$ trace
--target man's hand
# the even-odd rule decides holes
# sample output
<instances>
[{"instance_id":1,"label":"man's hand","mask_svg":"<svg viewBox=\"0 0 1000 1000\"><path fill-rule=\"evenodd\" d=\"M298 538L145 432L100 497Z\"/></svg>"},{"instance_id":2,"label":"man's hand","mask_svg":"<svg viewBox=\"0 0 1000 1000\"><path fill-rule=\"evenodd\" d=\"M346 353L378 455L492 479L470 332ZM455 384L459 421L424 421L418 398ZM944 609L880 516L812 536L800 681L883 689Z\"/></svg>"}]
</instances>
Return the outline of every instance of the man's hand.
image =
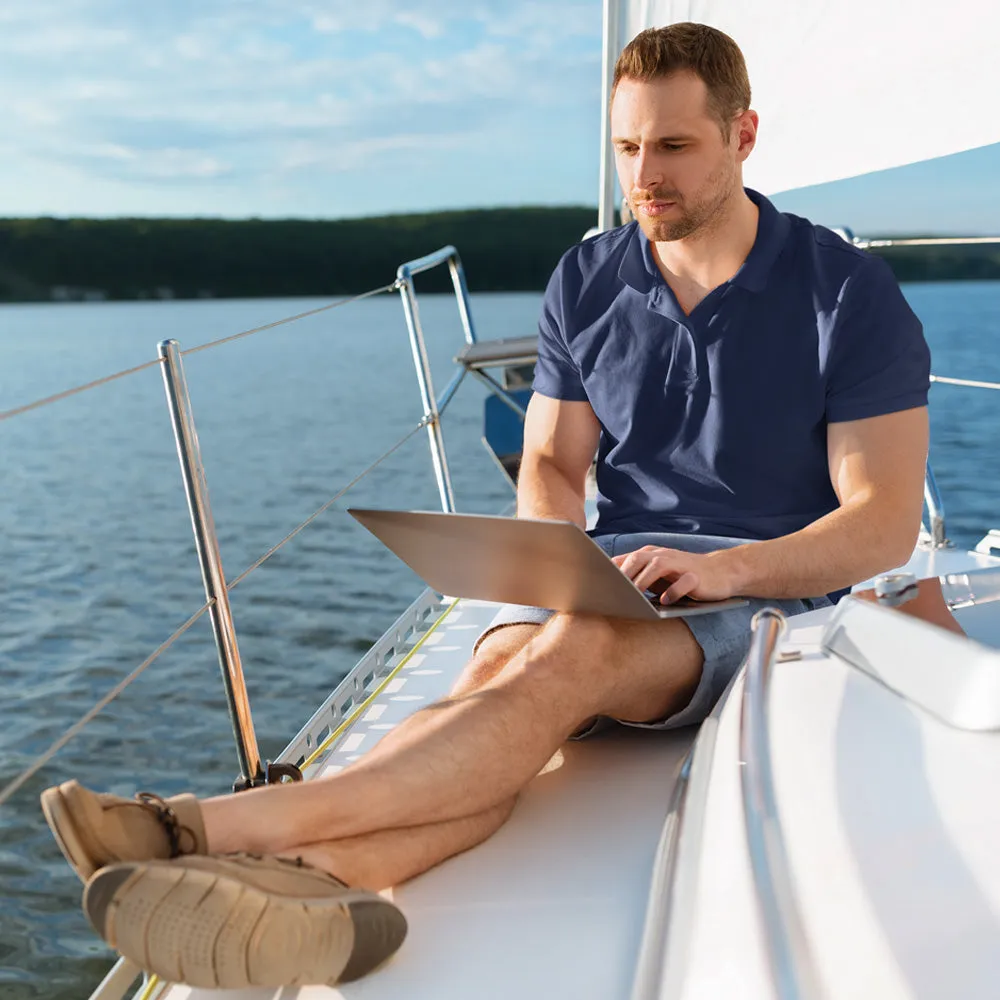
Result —
<instances>
[{"instance_id":1,"label":"man's hand","mask_svg":"<svg viewBox=\"0 0 1000 1000\"><path fill-rule=\"evenodd\" d=\"M737 584L732 555L735 549L726 549L700 554L654 546L646 546L627 554L613 557L613 561L639 589L659 593L661 603L670 604L683 597L706 601L722 600L736 596Z\"/></svg>"}]
</instances>

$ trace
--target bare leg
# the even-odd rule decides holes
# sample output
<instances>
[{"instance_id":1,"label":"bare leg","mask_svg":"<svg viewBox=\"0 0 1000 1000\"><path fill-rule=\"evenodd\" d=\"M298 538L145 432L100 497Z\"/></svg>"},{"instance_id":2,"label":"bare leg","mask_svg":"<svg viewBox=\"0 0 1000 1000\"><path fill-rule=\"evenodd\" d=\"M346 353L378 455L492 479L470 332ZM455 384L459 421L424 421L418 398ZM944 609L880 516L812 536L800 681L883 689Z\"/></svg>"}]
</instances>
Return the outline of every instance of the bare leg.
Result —
<instances>
[{"instance_id":1,"label":"bare leg","mask_svg":"<svg viewBox=\"0 0 1000 1000\"><path fill-rule=\"evenodd\" d=\"M541 633L543 626L531 624L513 624L498 628L487 635L480 641L475 654L457 679L451 690L450 697L455 698L469 693L482 687L494 678L510 661Z\"/></svg>"},{"instance_id":2,"label":"bare leg","mask_svg":"<svg viewBox=\"0 0 1000 1000\"><path fill-rule=\"evenodd\" d=\"M516 654L541 632L542 625L515 624L502 627L488 635L480 642L475 654L463 670L453 686L447 700L453 700L479 690L496 676ZM404 741L410 720L386 734L364 758L369 762L387 753L394 752L402 731Z\"/></svg>"},{"instance_id":3,"label":"bare leg","mask_svg":"<svg viewBox=\"0 0 1000 1000\"><path fill-rule=\"evenodd\" d=\"M512 799L479 814L433 824L380 831L355 837L306 845L286 852L289 856L300 857L309 864L327 871L352 886L376 891L399 884L431 868L452 856L472 848L495 833L510 816L516 800Z\"/></svg>"},{"instance_id":4,"label":"bare leg","mask_svg":"<svg viewBox=\"0 0 1000 1000\"><path fill-rule=\"evenodd\" d=\"M449 857L469 849L491 836L509 818L517 798L512 798L486 811L469 816L420 826L378 831L353 837L305 845L287 852L330 873L351 885L376 891L399 884L433 867ZM467 694L489 682L542 628L536 625L510 625L493 632L480 643L475 655L452 688L451 698ZM391 752L393 732L381 740L371 754Z\"/></svg>"},{"instance_id":5,"label":"bare leg","mask_svg":"<svg viewBox=\"0 0 1000 1000\"><path fill-rule=\"evenodd\" d=\"M394 732L391 746L332 776L300 785L260 789L202 803L210 850L222 852L247 849L271 854L304 844L352 837L381 830L422 825L483 812L517 795L579 724L599 713L637 721L661 717L687 703L700 675L701 651L688 629L679 620L645 623L558 614L486 684L468 694L448 699L415 714Z\"/></svg>"}]
</instances>

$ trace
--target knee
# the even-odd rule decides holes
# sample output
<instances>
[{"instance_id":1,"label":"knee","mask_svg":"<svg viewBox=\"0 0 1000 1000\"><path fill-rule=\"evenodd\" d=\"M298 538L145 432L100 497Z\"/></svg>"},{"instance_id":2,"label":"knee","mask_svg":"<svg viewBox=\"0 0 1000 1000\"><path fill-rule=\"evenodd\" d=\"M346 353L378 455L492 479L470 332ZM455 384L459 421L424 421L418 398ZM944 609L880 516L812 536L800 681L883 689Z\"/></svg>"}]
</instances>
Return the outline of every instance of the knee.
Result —
<instances>
[{"instance_id":1,"label":"knee","mask_svg":"<svg viewBox=\"0 0 1000 1000\"><path fill-rule=\"evenodd\" d=\"M570 651L603 658L613 650L619 637L617 629L612 619L600 616L569 613L559 613L552 618L545 631L546 638L551 641L552 645L564 651Z\"/></svg>"},{"instance_id":2,"label":"knee","mask_svg":"<svg viewBox=\"0 0 1000 1000\"><path fill-rule=\"evenodd\" d=\"M497 629L482 638L472 658L463 670L452 690L452 695L466 694L479 689L491 681L539 632L541 626L524 624L512 624Z\"/></svg>"},{"instance_id":3,"label":"knee","mask_svg":"<svg viewBox=\"0 0 1000 1000\"><path fill-rule=\"evenodd\" d=\"M508 658L494 654L477 652L462 671L452 690L452 695L469 693L482 687L495 677L506 664Z\"/></svg>"},{"instance_id":4,"label":"knee","mask_svg":"<svg viewBox=\"0 0 1000 1000\"><path fill-rule=\"evenodd\" d=\"M620 637L612 620L599 616L562 613L553 617L544 630L540 644L539 655L532 660L531 671L535 676L552 675L558 678L565 677L578 684L588 678L595 679L613 671L617 647Z\"/></svg>"}]
</instances>

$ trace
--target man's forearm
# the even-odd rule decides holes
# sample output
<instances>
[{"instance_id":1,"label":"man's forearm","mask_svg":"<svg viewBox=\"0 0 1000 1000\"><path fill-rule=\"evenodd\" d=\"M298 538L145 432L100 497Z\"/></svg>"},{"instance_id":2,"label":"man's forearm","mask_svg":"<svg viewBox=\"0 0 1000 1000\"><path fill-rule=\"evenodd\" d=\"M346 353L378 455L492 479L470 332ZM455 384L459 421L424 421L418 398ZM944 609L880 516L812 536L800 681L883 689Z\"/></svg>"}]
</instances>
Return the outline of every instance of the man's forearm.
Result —
<instances>
[{"instance_id":1,"label":"man's forearm","mask_svg":"<svg viewBox=\"0 0 1000 1000\"><path fill-rule=\"evenodd\" d=\"M914 516L888 497L873 497L843 506L803 529L784 537L721 551L717 554L728 561L734 577L733 592L751 596L777 598L818 596L848 587L907 562L919 531L919 512Z\"/></svg>"},{"instance_id":2,"label":"man's forearm","mask_svg":"<svg viewBox=\"0 0 1000 1000\"><path fill-rule=\"evenodd\" d=\"M523 518L563 520L574 522L582 528L586 527L584 508L584 483L571 482L559 468L549 461L526 456L519 471L517 497L517 516Z\"/></svg>"}]
</instances>

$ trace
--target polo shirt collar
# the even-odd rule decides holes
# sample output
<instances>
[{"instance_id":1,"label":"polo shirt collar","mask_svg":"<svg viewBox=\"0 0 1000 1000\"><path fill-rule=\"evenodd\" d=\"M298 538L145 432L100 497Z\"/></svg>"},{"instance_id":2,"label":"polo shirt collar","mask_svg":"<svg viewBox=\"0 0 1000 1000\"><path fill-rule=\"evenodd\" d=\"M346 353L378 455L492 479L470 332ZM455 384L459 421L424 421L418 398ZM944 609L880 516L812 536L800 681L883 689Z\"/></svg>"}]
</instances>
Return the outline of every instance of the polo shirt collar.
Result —
<instances>
[{"instance_id":1,"label":"polo shirt collar","mask_svg":"<svg viewBox=\"0 0 1000 1000\"><path fill-rule=\"evenodd\" d=\"M757 234L751 250L743 264L731 280L731 284L738 285L751 291L758 292L764 289L771 270L782 250L791 227L788 217L778 211L766 197L750 189L745 189L748 196L757 206L759 211Z\"/></svg>"},{"instance_id":2,"label":"polo shirt collar","mask_svg":"<svg viewBox=\"0 0 1000 1000\"><path fill-rule=\"evenodd\" d=\"M778 211L766 197L750 189L745 189L748 196L757 205L759 212L757 234L749 255L730 282L755 292L761 291L766 285L768 276L783 247L790 229L790 223L787 217ZM629 286L643 294L648 294L664 281L653 256L652 246L637 222L633 222L634 231L627 244L618 272L620 278Z\"/></svg>"},{"instance_id":3,"label":"polo shirt collar","mask_svg":"<svg viewBox=\"0 0 1000 1000\"><path fill-rule=\"evenodd\" d=\"M629 224L634 228L628 241L620 264L618 273L621 280L640 293L648 294L659 284L664 282L654 259L650 243L636 221Z\"/></svg>"}]
</instances>

